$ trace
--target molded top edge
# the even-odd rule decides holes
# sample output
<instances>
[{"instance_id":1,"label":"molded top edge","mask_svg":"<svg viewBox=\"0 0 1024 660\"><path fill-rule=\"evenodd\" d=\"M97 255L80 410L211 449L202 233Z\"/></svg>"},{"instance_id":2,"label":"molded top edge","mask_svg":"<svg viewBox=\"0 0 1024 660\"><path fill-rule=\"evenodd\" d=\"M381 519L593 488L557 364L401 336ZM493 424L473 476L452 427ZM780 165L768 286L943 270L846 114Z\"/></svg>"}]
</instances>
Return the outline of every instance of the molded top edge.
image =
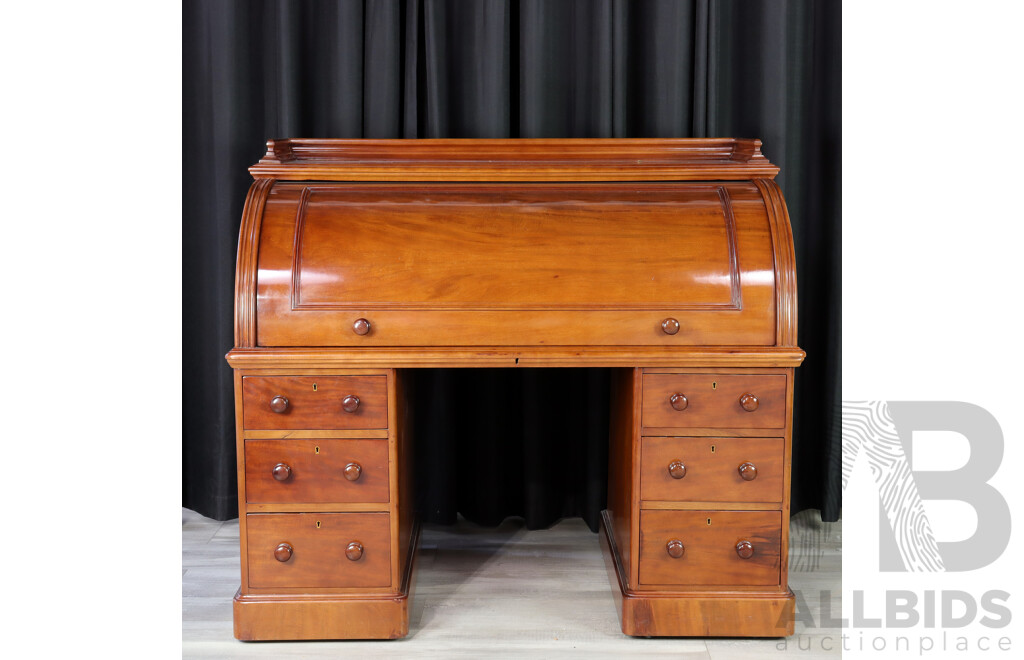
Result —
<instances>
[{"instance_id":1,"label":"molded top edge","mask_svg":"<svg viewBox=\"0 0 1024 660\"><path fill-rule=\"evenodd\" d=\"M716 138L663 139L659 138L620 139L616 138L588 139L297 139L268 140L266 155L248 171L255 177L288 180L410 181L489 181L736 180L774 177L780 170L761 153L761 141L756 139Z\"/></svg>"}]
</instances>

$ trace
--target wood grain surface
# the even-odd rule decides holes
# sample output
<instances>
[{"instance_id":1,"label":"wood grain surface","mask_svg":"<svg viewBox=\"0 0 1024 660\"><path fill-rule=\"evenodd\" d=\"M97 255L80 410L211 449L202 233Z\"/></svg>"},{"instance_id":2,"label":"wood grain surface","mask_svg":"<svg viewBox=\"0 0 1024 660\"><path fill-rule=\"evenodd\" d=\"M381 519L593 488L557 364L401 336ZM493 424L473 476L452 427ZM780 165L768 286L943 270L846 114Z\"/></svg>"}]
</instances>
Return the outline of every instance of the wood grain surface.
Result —
<instances>
[{"instance_id":1,"label":"wood grain surface","mask_svg":"<svg viewBox=\"0 0 1024 660\"><path fill-rule=\"evenodd\" d=\"M391 563L389 517L388 513L289 513L285 514L251 514L246 516L249 582L251 588L286 588L385 587L391 584ZM359 541L365 549L359 561L351 561L345 557L346 546L353 541ZM280 543L289 543L294 549L292 557L286 562L277 561L273 552Z\"/></svg>"},{"instance_id":2,"label":"wood grain surface","mask_svg":"<svg viewBox=\"0 0 1024 660\"><path fill-rule=\"evenodd\" d=\"M674 427L678 428L699 427L750 428L783 429L786 424L786 379L784 375L699 374L645 374L643 378L643 427ZM759 402L757 410L750 413L741 406L740 398L748 393L756 396ZM678 411L671 406L671 396L677 393L685 394L689 402L686 410Z\"/></svg>"},{"instance_id":3,"label":"wood grain surface","mask_svg":"<svg viewBox=\"0 0 1024 660\"><path fill-rule=\"evenodd\" d=\"M461 139L353 139L292 139L268 140L266 155L248 170L257 179L268 177L281 180L404 181L586 181L721 180L775 177L779 170L761 153L761 141L756 139L714 138L665 139L661 138L623 138Z\"/></svg>"},{"instance_id":4,"label":"wood grain surface","mask_svg":"<svg viewBox=\"0 0 1024 660\"><path fill-rule=\"evenodd\" d=\"M612 367L607 542L623 632L640 635L773 635L793 632L779 617L793 610L787 568L793 369L805 358L797 343L796 277L792 233L785 203L758 140L714 139L364 140L273 139L258 165L243 214L236 270L235 346L226 358L235 371L242 586L235 601L236 635L241 639L394 638L409 631L410 560L415 550L415 443L410 433L417 400L409 367Z\"/></svg>"},{"instance_id":5,"label":"wood grain surface","mask_svg":"<svg viewBox=\"0 0 1024 660\"><path fill-rule=\"evenodd\" d=\"M642 462L641 491L643 500L697 500L713 502L762 502L781 503L783 498L784 454L784 438L674 437L643 437L642 442ZM756 467L756 478L749 481L743 479L738 468L749 461ZM669 471L669 465L677 461L685 467L685 476L675 479Z\"/></svg>"},{"instance_id":6,"label":"wood grain surface","mask_svg":"<svg viewBox=\"0 0 1024 660\"><path fill-rule=\"evenodd\" d=\"M266 377L248 376L242 379L244 427L248 429L375 429L387 428L387 378L382 376L284 376ZM270 401L277 396L285 396L289 402L285 413L274 413L270 407ZM343 399L350 395L357 395L360 401L358 409L353 413L343 412Z\"/></svg>"},{"instance_id":7,"label":"wood grain surface","mask_svg":"<svg viewBox=\"0 0 1024 660\"><path fill-rule=\"evenodd\" d=\"M655 585L718 586L775 586L780 585L781 513L772 511L666 511L642 510L640 520L640 539L639 586L648 587ZM756 549L751 559L741 559L736 553L736 544L742 540L750 540ZM685 554L676 560L667 553L665 544L674 539L683 541Z\"/></svg>"},{"instance_id":8,"label":"wood grain surface","mask_svg":"<svg viewBox=\"0 0 1024 660\"><path fill-rule=\"evenodd\" d=\"M776 367L799 366L805 357L805 352L797 348L716 346L696 347L643 346L617 347L568 346L502 347L495 346L447 347L365 347L331 348L271 347L232 350L226 356L229 365L237 369L275 369L307 372L335 368L350 370L385 366L397 368L486 367L632 367L643 365L660 365L664 368L749 367Z\"/></svg>"},{"instance_id":9,"label":"wood grain surface","mask_svg":"<svg viewBox=\"0 0 1024 660\"><path fill-rule=\"evenodd\" d=\"M388 503L389 497L388 448L386 439L290 439L250 440L245 441L246 499L248 503L296 503L369 502ZM278 463L290 467L290 476L281 482L275 479L271 472ZM360 467L358 479L350 480L344 476L345 467L354 464Z\"/></svg>"},{"instance_id":10,"label":"wood grain surface","mask_svg":"<svg viewBox=\"0 0 1024 660\"><path fill-rule=\"evenodd\" d=\"M795 629L794 613L795 595L786 586L777 591L739 593L726 591L719 593L704 591L695 592L659 593L636 591L627 584L618 548L608 531L608 519L605 513L599 533L602 552L622 632L627 635L649 637L780 637L792 635ZM771 642L773 647L749 647L753 651L777 653L780 649Z\"/></svg>"},{"instance_id":11,"label":"wood grain surface","mask_svg":"<svg viewBox=\"0 0 1024 660\"><path fill-rule=\"evenodd\" d=\"M616 369L612 374L611 384L610 435L608 474L607 516L609 521L609 528L621 549L623 565L631 568L634 555L631 550L639 513L637 498L638 485L637 478L639 473L633 456L637 449L639 422L636 403L641 377L639 369Z\"/></svg>"},{"instance_id":12,"label":"wood grain surface","mask_svg":"<svg viewBox=\"0 0 1024 660\"><path fill-rule=\"evenodd\" d=\"M764 199L755 186L738 182L720 185L622 184L473 185L439 184L277 184L266 201L260 234L257 328L259 346L658 345L729 345L770 346L776 343L775 297L771 235ZM667 335L661 325L667 316L679 320L679 333ZM371 331L361 336L352 327L360 318L369 321Z\"/></svg>"}]
</instances>

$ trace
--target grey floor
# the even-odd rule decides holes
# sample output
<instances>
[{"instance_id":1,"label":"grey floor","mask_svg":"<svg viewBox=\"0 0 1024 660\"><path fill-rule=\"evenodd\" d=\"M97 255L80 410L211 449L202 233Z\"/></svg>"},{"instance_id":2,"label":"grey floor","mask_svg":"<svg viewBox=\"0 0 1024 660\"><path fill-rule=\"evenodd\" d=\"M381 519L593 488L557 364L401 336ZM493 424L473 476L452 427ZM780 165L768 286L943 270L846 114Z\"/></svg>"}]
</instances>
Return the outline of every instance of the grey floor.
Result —
<instances>
[{"instance_id":1,"label":"grey floor","mask_svg":"<svg viewBox=\"0 0 1024 660\"><path fill-rule=\"evenodd\" d=\"M788 639L741 639L631 638L621 634L597 536L579 519L564 520L547 530L529 531L513 519L496 528L483 529L464 521L453 527L426 526L422 533L409 635L404 640L372 642L241 643L232 637L232 599L239 584L238 521L216 522L184 508L182 512L182 657L250 658L346 657L591 657L756 658L791 655L799 658L840 657L840 630L815 626L823 622L822 605L837 620L841 615L841 523L822 524L814 511L795 516L791 525L790 585L798 596L796 634Z\"/></svg>"}]
</instances>

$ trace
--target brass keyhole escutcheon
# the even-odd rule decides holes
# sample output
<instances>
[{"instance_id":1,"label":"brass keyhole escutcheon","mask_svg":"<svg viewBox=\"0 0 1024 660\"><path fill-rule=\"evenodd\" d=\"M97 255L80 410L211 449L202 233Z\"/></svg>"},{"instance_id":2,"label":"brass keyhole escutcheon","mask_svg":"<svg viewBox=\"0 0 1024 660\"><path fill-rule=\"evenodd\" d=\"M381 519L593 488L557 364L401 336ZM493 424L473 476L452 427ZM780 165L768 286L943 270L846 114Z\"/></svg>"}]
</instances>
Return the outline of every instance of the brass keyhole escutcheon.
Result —
<instances>
[{"instance_id":1,"label":"brass keyhole escutcheon","mask_svg":"<svg viewBox=\"0 0 1024 660\"><path fill-rule=\"evenodd\" d=\"M717 383L715 380L712 385L712 389L715 390L717 387Z\"/></svg>"},{"instance_id":2,"label":"brass keyhole escutcheon","mask_svg":"<svg viewBox=\"0 0 1024 660\"><path fill-rule=\"evenodd\" d=\"M315 446L314 450L315 454L319 454L320 452L320 448L319 446Z\"/></svg>"},{"instance_id":3,"label":"brass keyhole escutcheon","mask_svg":"<svg viewBox=\"0 0 1024 660\"><path fill-rule=\"evenodd\" d=\"M706 521L706 522L709 527L712 523L711 518L707 518Z\"/></svg>"},{"instance_id":4,"label":"brass keyhole escutcheon","mask_svg":"<svg viewBox=\"0 0 1024 660\"><path fill-rule=\"evenodd\" d=\"M315 393L316 392L318 387L317 385L318 384L314 382L312 385L312 389Z\"/></svg>"},{"instance_id":5,"label":"brass keyhole escutcheon","mask_svg":"<svg viewBox=\"0 0 1024 660\"><path fill-rule=\"evenodd\" d=\"M711 448L711 453L715 453L716 449L716 445L711 445L710 450Z\"/></svg>"},{"instance_id":6,"label":"brass keyhole escutcheon","mask_svg":"<svg viewBox=\"0 0 1024 660\"><path fill-rule=\"evenodd\" d=\"M321 528L321 521L317 520L315 524L317 529Z\"/></svg>"}]
</instances>

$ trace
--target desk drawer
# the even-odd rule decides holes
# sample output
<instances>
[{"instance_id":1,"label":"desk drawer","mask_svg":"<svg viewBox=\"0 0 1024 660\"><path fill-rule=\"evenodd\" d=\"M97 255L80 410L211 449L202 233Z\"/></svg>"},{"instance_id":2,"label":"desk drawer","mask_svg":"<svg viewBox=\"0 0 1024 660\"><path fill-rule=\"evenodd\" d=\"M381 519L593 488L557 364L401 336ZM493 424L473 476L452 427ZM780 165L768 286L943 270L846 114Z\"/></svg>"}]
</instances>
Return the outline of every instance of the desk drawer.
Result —
<instances>
[{"instance_id":1,"label":"desk drawer","mask_svg":"<svg viewBox=\"0 0 1024 660\"><path fill-rule=\"evenodd\" d=\"M245 482L247 503L389 502L388 439L289 439L245 440Z\"/></svg>"},{"instance_id":2,"label":"desk drawer","mask_svg":"<svg viewBox=\"0 0 1024 660\"><path fill-rule=\"evenodd\" d=\"M786 376L782 374L748 375L743 374L646 374L643 378L642 422L644 427L709 428L784 428L786 421Z\"/></svg>"},{"instance_id":3,"label":"desk drawer","mask_svg":"<svg viewBox=\"0 0 1024 660\"><path fill-rule=\"evenodd\" d=\"M641 496L643 500L730 502L782 502L783 495L784 438L662 437L646 437L642 439Z\"/></svg>"},{"instance_id":4,"label":"desk drawer","mask_svg":"<svg viewBox=\"0 0 1024 660\"><path fill-rule=\"evenodd\" d=\"M387 376L319 376L297 377L278 376L270 377L248 376L243 378L243 422L246 429L380 429L387 428Z\"/></svg>"},{"instance_id":5,"label":"desk drawer","mask_svg":"<svg viewBox=\"0 0 1024 660\"><path fill-rule=\"evenodd\" d=\"M645 510L641 512L640 533L639 581L641 585L734 586L774 586L780 583L781 531L782 515L777 511L760 512L740 511L679 511ZM745 542L750 544L748 558L742 557L738 545ZM681 554L677 557L669 552L674 547L677 554L682 543Z\"/></svg>"},{"instance_id":6,"label":"desk drawer","mask_svg":"<svg viewBox=\"0 0 1024 660\"><path fill-rule=\"evenodd\" d=\"M302 513L298 514L251 514L246 516L249 586L255 588L312 588L385 587L390 585L390 548L389 513Z\"/></svg>"}]
</instances>

